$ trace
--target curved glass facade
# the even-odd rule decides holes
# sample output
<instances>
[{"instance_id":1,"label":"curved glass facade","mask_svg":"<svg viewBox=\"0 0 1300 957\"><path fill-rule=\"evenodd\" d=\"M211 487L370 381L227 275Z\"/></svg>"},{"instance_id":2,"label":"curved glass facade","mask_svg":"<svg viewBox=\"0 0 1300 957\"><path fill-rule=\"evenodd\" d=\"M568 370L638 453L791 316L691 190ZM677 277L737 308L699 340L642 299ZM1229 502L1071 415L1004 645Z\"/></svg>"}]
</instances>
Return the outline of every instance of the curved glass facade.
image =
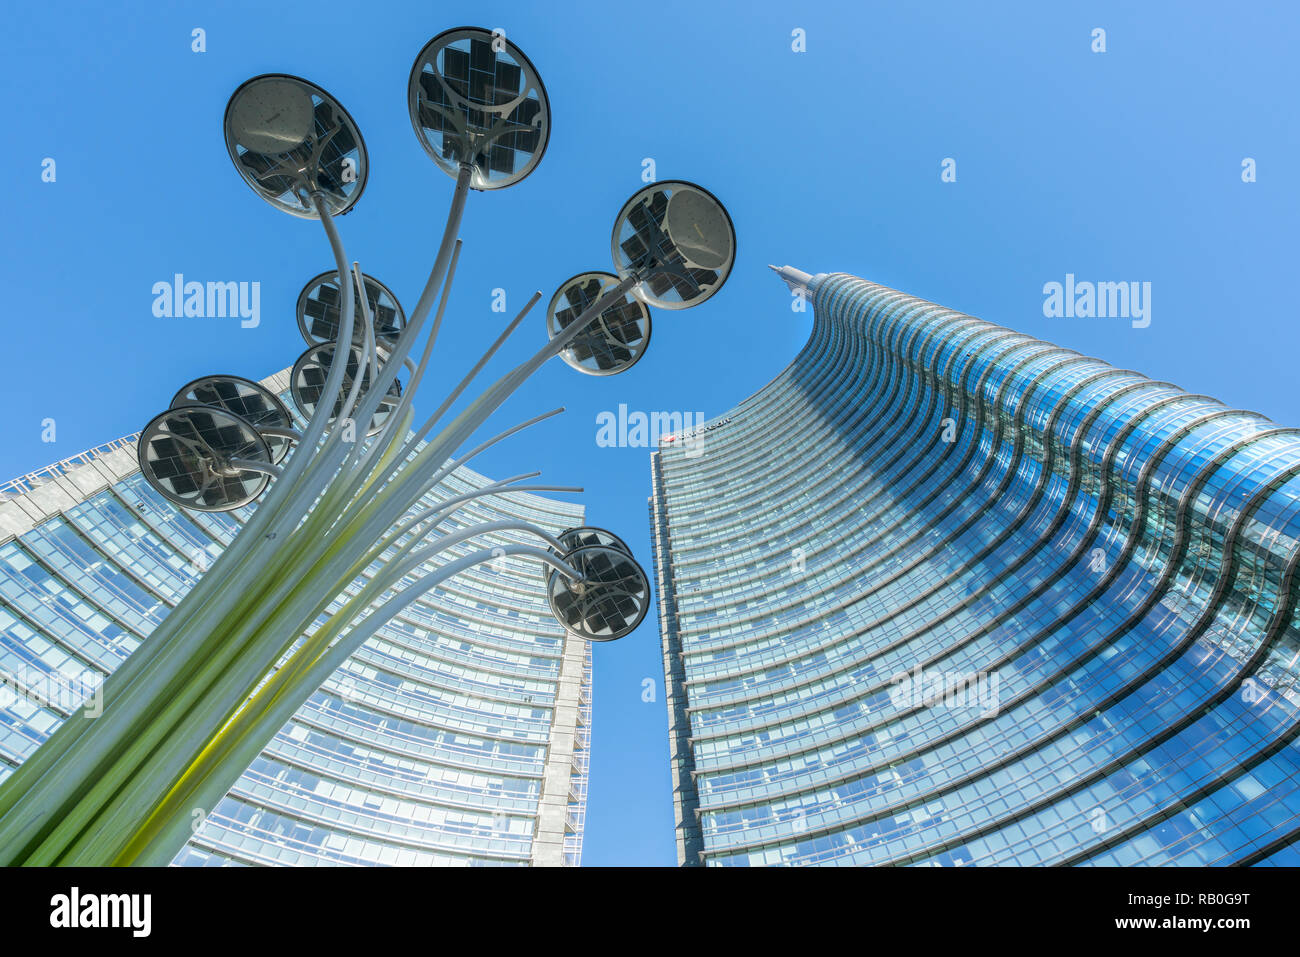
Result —
<instances>
[{"instance_id":1,"label":"curved glass facade","mask_svg":"<svg viewBox=\"0 0 1300 957\"><path fill-rule=\"evenodd\" d=\"M816 321L809 342L784 373L688 441L664 441L652 458L651 518L666 674L679 856L685 864L1149 865L1295 864L1300 836L1300 648L1296 572L1300 551L1300 431L849 275L824 273L806 282Z\"/></svg>"},{"instance_id":2,"label":"curved glass facade","mask_svg":"<svg viewBox=\"0 0 1300 957\"><path fill-rule=\"evenodd\" d=\"M491 566L475 566L416 602L376 634L297 712L216 808L195 823L195 835L174 861L178 864L577 865L581 854L590 734L591 673L589 645L564 633L546 606L536 562L504 556ZM134 442L10 490L0 507L0 781L34 751L101 680L146 638L238 531L252 508L220 514L182 511L156 494L136 469ZM509 493L468 502L439 527L446 532L481 522L523 518L553 533L584 523L582 506L523 493ZM472 491L490 480L462 467L441 482L425 503ZM496 532L448 550L455 558L492 544L532 542L521 533ZM282 392L286 373L263 383Z\"/></svg>"}]
</instances>

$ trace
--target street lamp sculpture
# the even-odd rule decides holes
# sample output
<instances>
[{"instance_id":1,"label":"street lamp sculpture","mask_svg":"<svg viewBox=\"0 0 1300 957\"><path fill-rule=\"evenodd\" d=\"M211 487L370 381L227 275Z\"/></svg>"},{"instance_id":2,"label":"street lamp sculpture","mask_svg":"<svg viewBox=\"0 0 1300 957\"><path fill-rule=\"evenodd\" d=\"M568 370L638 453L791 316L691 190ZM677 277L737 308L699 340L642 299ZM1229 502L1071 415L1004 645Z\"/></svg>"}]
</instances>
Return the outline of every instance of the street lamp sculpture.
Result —
<instances>
[{"instance_id":1,"label":"street lamp sculpture","mask_svg":"<svg viewBox=\"0 0 1300 957\"><path fill-rule=\"evenodd\" d=\"M300 78L280 74L255 77L234 91L223 124L230 157L247 185L276 209L322 223L337 267L310 280L297 301L297 321L309 349L294 364L290 391L303 425L276 395L238 376L207 376L181 388L169 409L148 423L138 442L142 474L163 496L186 509L227 510L259 502L240 533L185 597L102 687L103 713L93 721L75 714L0 787L0 862L8 864L167 864L190 835L193 822L215 805L300 705L382 625L421 595L460 572L506 553L540 561L549 607L568 632L590 641L612 641L633 631L649 609L649 582L624 542L606 530L584 526L555 536L518 520L492 522L439 534L438 525L470 499L510 491L582 491L562 486L519 484L539 473L521 474L430 505L426 497L446 475L488 447L563 410L544 412L464 452L461 447L513 391L554 355L587 374L608 375L630 368L649 345L650 307L685 309L715 294L734 263L735 233L727 213L712 194L688 182L650 184L633 195L617 217L611 244L615 273L581 273L557 290L547 316L548 343L489 386L448 423L444 416L542 295L537 292L486 352L417 428L412 408L438 334L461 249L456 239L469 190L490 191L513 185L534 170L548 143L551 119L546 92L529 59L499 32L460 27L437 36L420 51L408 81L409 117L424 150L456 182L448 220L425 287L409 316L388 288L348 262L334 219L352 210L368 180L365 142L348 112L324 90ZM522 533L538 540L449 556L453 547L498 530ZM412 351L428 326L418 360Z\"/></svg>"}]
</instances>

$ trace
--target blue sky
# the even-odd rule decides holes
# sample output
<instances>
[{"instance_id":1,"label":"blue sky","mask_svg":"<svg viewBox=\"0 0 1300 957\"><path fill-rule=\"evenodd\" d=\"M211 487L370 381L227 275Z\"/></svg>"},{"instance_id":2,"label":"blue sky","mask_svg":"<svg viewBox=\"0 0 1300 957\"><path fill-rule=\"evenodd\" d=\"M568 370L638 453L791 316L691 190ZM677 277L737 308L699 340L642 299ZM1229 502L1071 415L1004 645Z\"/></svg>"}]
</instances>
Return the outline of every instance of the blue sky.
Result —
<instances>
[{"instance_id":1,"label":"blue sky","mask_svg":"<svg viewBox=\"0 0 1300 957\"><path fill-rule=\"evenodd\" d=\"M501 372L544 341L542 309L559 282L580 271L608 268L613 219L652 157L659 179L694 179L723 199L738 229L738 261L726 289L691 312L656 312L649 354L624 376L588 379L553 361L497 414L491 432L559 403L569 412L478 459L490 476L540 468L552 482L585 485L589 520L617 531L649 567L647 449L598 447L596 415L619 408L720 414L764 384L795 356L810 328L765 264L850 272L1297 426L1294 234L1300 211L1295 170L1298 6L1280 3L708 3L326 3L158 3L155 10L54 2L10 8L0 47L4 193L0 247L8 299L0 478L18 475L141 427L192 377L227 372L258 378L289 365L304 348L292 316L299 288L332 263L319 225L274 212L242 184L226 156L220 124L227 97L243 79L266 72L297 73L334 93L359 123L370 153L370 181L355 211L339 222L350 255L413 307L441 232L453 184L420 150L405 111L406 78L415 55L432 35L461 24L503 28L537 65L552 101L554 133L539 169L509 191L471 194L462 234L465 246L444 332L419 406L430 409L438 381L454 382L535 289L545 298L492 367ZM631 638L595 649L595 729L585 864L675 863L659 643L653 614ZM180 272L192 280L260 281L262 322L155 319L151 286ZM1122 319L1044 317L1043 285L1066 278L1151 283L1151 325L1141 329ZM508 315L491 311L493 289L506 289ZM206 30L207 52L191 52L193 28ZM41 442L43 419L55 419L57 442ZM956 160L956 182L941 182L943 159ZM56 182L41 182L44 158L56 160ZM1257 182L1242 182L1243 159L1255 159ZM1092 52L1094 28L1106 30L1106 53ZM806 52L791 50L794 29L805 31ZM655 701L642 701L645 678L654 679Z\"/></svg>"}]
</instances>

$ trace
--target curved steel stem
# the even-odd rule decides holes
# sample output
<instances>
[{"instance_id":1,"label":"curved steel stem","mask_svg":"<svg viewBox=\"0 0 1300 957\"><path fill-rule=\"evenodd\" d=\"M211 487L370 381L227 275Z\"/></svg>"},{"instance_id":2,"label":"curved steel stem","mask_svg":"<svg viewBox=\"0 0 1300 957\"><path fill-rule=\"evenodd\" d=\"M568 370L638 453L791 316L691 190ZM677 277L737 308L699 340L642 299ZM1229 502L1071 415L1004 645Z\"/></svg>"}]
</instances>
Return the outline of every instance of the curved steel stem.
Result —
<instances>
[{"instance_id":1,"label":"curved steel stem","mask_svg":"<svg viewBox=\"0 0 1300 957\"><path fill-rule=\"evenodd\" d=\"M347 397L334 422L334 430L340 429L351 415L361 391L362 384L367 378L373 383L377 377L378 370L377 345L367 301L365 296L361 270L357 261L353 261L350 279L361 293L358 304L363 324L363 349L358 364L356 378L352 384ZM335 343L333 362L343 361L345 371L352 356L353 344L351 338L345 342L341 339ZM366 375L367 366L370 370L370 376ZM364 433L369 430L360 430Z\"/></svg>"},{"instance_id":2,"label":"curved steel stem","mask_svg":"<svg viewBox=\"0 0 1300 957\"><path fill-rule=\"evenodd\" d=\"M302 432L298 429L286 427L257 425L257 431L264 436L271 436L287 438L296 442L300 442L303 437Z\"/></svg>"},{"instance_id":3,"label":"curved steel stem","mask_svg":"<svg viewBox=\"0 0 1300 957\"><path fill-rule=\"evenodd\" d=\"M223 635L213 630L241 607L254 603L263 591L262 573L269 545L289 519L295 524L310 503L302 505L296 489L315 461L314 453L338 393L343 371L342 365L327 376L322 404L308 421L302 440L266 497L236 539L185 598L185 614L168 616L108 680L104 689L114 702L96 721L67 722L0 788L0 848L8 857L30 846L76 804L89 785L133 739L136 727L152 715L162 689L178 688L194 662L219 646ZM354 303L343 245L321 192L310 194L333 252L344 296L340 327L343 336L351 337ZM21 818L9 813L21 799L25 810ZM182 639L203 636L198 645Z\"/></svg>"},{"instance_id":4,"label":"curved steel stem","mask_svg":"<svg viewBox=\"0 0 1300 957\"><path fill-rule=\"evenodd\" d=\"M425 372L440 330L463 244L461 240L457 239L452 252L433 325L428 336L418 366L408 358L403 362L412 376L397 408L386 423L382 431L375 438L356 466L359 473L368 474L368 467L377 450L385 446L390 437L391 430L398 428L404 412L410 408L414 395ZM347 471L357 458L357 450L353 451L343 468Z\"/></svg>"},{"instance_id":5,"label":"curved steel stem","mask_svg":"<svg viewBox=\"0 0 1300 957\"><path fill-rule=\"evenodd\" d=\"M276 465L256 460L237 458L230 458L228 461L231 466L242 470L256 472L278 477L283 474L282 468Z\"/></svg>"},{"instance_id":6,"label":"curved steel stem","mask_svg":"<svg viewBox=\"0 0 1300 957\"><path fill-rule=\"evenodd\" d=\"M115 864L166 865L190 831L189 807L214 807L275 734L310 695L382 626L426 592L470 567L506 555L525 555L572 575L577 572L544 549L519 544L475 552L432 571L352 627L351 631L307 664L297 663L282 669L251 699L247 708L222 731L221 739L204 752L152 815L141 841L117 859Z\"/></svg>"},{"instance_id":7,"label":"curved steel stem","mask_svg":"<svg viewBox=\"0 0 1300 957\"><path fill-rule=\"evenodd\" d=\"M450 392L443 402L411 437L407 439L394 464L379 484L382 487L397 469L402 461L415 450L434 425L461 394L506 340L517 328L536 302L540 299L541 293L536 292L506 328L455 388Z\"/></svg>"},{"instance_id":8,"label":"curved steel stem","mask_svg":"<svg viewBox=\"0 0 1300 957\"><path fill-rule=\"evenodd\" d=\"M462 219L469 187L471 167L462 166L440 246L420 300L399 337L393 351L362 400L356 418L369 422L410 352L428 314L448 266L456 233ZM341 451L339 443L330 441L313 460L315 475L301 493L308 502L313 504L335 477L341 460L354 449ZM335 439L341 433L335 432L330 438ZM284 531L283 524L276 531Z\"/></svg>"},{"instance_id":9,"label":"curved steel stem","mask_svg":"<svg viewBox=\"0 0 1300 957\"><path fill-rule=\"evenodd\" d=\"M415 494L410 496L388 495L394 500L378 499L378 508L367 516L363 513L355 516L352 520L366 519L368 529L388 528L409 510L443 478L487 449L522 430L563 412L565 408L561 407L541 414L516 425L492 437L455 459L446 462L430 475L424 478ZM391 486L374 489L378 493L391 490Z\"/></svg>"}]
</instances>

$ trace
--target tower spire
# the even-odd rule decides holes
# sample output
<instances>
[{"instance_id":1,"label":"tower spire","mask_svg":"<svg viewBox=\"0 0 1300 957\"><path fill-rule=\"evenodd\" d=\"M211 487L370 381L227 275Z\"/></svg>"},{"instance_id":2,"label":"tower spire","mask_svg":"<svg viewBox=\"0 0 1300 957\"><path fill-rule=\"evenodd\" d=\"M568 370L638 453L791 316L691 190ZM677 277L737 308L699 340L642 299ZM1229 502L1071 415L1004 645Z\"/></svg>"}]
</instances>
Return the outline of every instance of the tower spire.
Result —
<instances>
[{"instance_id":1,"label":"tower spire","mask_svg":"<svg viewBox=\"0 0 1300 957\"><path fill-rule=\"evenodd\" d=\"M813 278L810 274L789 265L782 266L768 265L787 285L791 291L802 291L806 296L809 292L809 284Z\"/></svg>"}]
</instances>

